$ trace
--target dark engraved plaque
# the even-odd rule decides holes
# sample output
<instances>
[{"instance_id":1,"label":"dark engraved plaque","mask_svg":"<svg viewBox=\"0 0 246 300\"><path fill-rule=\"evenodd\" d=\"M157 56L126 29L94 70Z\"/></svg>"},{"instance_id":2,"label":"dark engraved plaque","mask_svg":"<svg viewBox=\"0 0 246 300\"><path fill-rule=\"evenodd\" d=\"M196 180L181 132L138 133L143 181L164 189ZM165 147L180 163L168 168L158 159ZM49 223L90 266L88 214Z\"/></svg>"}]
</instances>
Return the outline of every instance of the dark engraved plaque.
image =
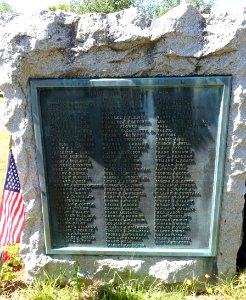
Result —
<instances>
[{"instance_id":1,"label":"dark engraved plaque","mask_svg":"<svg viewBox=\"0 0 246 300\"><path fill-rule=\"evenodd\" d=\"M37 155L40 172L47 253L137 254L150 255L182 255L213 256L216 252L216 246L223 173L227 119L229 102L230 76L217 77L99 79L82 79L32 80L31 85L33 104L33 116L37 147Z\"/></svg>"}]
</instances>

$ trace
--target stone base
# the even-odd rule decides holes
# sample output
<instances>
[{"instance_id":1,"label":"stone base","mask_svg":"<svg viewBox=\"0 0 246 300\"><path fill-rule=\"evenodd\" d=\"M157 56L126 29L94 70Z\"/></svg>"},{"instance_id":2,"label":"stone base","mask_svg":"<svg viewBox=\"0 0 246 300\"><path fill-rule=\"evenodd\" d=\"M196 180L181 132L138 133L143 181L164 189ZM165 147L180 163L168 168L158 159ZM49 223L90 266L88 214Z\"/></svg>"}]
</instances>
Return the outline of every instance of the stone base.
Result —
<instances>
[{"instance_id":1,"label":"stone base","mask_svg":"<svg viewBox=\"0 0 246 300\"><path fill-rule=\"evenodd\" d=\"M63 256L51 258L46 256L41 256L35 257L33 256L26 268L28 276L27 279L31 281L38 277L42 277L44 272L53 276L57 277L62 274L67 281L75 271L75 264L79 263L79 274L84 278L89 280L94 279L104 280L108 281L114 278L117 280L117 274L123 279L127 280L128 278L149 281L160 280L167 284L172 283L182 282L186 279L197 279L204 280L204 275L208 274L212 275L217 273L215 258L163 258L143 257L133 258L117 257L113 258L93 256Z\"/></svg>"}]
</instances>

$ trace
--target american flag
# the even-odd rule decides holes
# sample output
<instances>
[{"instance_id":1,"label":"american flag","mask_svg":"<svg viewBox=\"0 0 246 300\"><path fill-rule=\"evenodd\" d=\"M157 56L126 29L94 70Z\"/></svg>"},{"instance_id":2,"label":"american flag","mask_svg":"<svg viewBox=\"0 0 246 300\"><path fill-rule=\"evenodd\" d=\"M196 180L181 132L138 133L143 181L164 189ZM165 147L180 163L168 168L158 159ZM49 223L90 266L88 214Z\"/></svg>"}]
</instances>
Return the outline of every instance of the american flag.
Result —
<instances>
[{"instance_id":1,"label":"american flag","mask_svg":"<svg viewBox=\"0 0 246 300\"><path fill-rule=\"evenodd\" d=\"M6 177L0 210L0 246L4 246L20 242L20 237L23 229L25 217L24 206L22 195L20 191L20 184L17 170L15 161L11 150L10 152L9 159L9 163Z\"/></svg>"}]
</instances>

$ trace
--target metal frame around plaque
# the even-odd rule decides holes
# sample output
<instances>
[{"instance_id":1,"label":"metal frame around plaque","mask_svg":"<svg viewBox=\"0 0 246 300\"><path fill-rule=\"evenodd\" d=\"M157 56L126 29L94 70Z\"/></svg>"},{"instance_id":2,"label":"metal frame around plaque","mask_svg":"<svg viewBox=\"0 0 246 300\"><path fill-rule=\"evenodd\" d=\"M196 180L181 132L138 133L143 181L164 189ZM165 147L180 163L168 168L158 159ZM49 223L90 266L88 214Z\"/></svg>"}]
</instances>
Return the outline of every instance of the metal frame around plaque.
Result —
<instances>
[{"instance_id":1,"label":"metal frame around plaque","mask_svg":"<svg viewBox=\"0 0 246 300\"><path fill-rule=\"evenodd\" d=\"M218 239L218 235L223 183L228 119L231 82L231 76L209 76L207 77L173 77L151 78L114 78L92 79L34 79L30 80L33 119L36 145L36 151L41 191L42 205L42 210L44 222L45 244L47 254L79 254L102 255L136 255L159 256L199 256L203 257L216 256ZM104 88L108 89L121 88L129 88L129 90L134 87L154 89L163 88L182 88L186 87L195 88L204 88L213 87L221 89L221 97L220 110L218 118L218 123L216 145L216 151L214 168L212 196L208 247L204 248L171 247L157 247L159 248L148 247L140 248L96 246L91 245L69 246L54 248L52 244L50 214L50 200L47 192L46 177L46 154L44 150L43 120L40 104L43 100L40 96L40 91L56 88L60 88L64 89L71 88L81 89L92 88Z\"/></svg>"}]
</instances>

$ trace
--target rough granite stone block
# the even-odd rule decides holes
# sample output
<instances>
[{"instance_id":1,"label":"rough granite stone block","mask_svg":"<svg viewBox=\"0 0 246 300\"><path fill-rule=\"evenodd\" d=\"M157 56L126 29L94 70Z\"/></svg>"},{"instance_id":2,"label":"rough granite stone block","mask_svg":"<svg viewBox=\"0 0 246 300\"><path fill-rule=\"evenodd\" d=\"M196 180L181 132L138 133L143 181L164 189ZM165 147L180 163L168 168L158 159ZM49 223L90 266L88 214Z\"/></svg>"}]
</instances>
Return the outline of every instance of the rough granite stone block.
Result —
<instances>
[{"instance_id":1,"label":"rough granite stone block","mask_svg":"<svg viewBox=\"0 0 246 300\"><path fill-rule=\"evenodd\" d=\"M44 271L55 275L64 269L68 276L72 274L76 259L80 264L80 272L88 278L105 277L109 270L117 270L124 275L130 270L141 278L148 275L162 280L167 283L181 281L188 277L203 276L204 272L234 274L236 267L236 256L241 242L244 184L246 173L245 139L246 122L246 9L239 14L201 15L193 6L185 5L176 8L154 21L149 20L135 8L111 14L88 14L80 16L59 11L55 13L44 11L34 15L0 13L0 89L4 92L5 102L1 118L13 139L13 150L19 173L26 211L26 222L21 242L21 251L26 267L28 280L32 280ZM171 76L194 76L205 76L212 75L233 75L225 170L217 257L207 262L206 258L130 257L114 257L59 255L47 256L45 251L40 189L37 170L30 99L29 78L74 78L97 77L140 77Z\"/></svg>"}]
</instances>

